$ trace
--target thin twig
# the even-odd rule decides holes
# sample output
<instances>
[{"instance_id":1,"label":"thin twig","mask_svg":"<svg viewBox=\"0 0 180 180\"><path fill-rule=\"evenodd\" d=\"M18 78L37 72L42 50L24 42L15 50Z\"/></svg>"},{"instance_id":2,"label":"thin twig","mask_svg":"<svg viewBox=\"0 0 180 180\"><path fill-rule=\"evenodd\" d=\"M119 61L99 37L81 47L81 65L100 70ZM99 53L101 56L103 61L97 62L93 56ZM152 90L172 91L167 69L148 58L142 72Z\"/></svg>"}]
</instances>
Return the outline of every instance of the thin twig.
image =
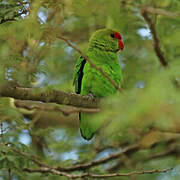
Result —
<instances>
[{"instance_id":1,"label":"thin twig","mask_svg":"<svg viewBox=\"0 0 180 180\"><path fill-rule=\"evenodd\" d=\"M165 67L169 66L168 65L167 61L166 60L160 47L160 41L157 34L155 27L155 26L152 21L150 17L148 16L148 12L146 8L147 7L143 7L141 10L141 13L148 25L152 35L153 39L153 44L154 50L158 58L160 63Z\"/></svg>"},{"instance_id":2,"label":"thin twig","mask_svg":"<svg viewBox=\"0 0 180 180\"><path fill-rule=\"evenodd\" d=\"M165 16L169 18L176 18L180 16L180 13L178 12L172 12L168 10L168 11L164 9L160 8L155 8L148 5L147 7L146 5L146 10L150 13L152 14L161 15ZM132 7L132 8L136 7L140 8L144 8L144 4L139 4L134 1L129 1L123 0L120 2L124 5L128 5Z\"/></svg>"},{"instance_id":3,"label":"thin twig","mask_svg":"<svg viewBox=\"0 0 180 180\"><path fill-rule=\"evenodd\" d=\"M168 150L163 152L152 154L150 156L146 157L145 157L131 161L132 165L133 166L137 165L139 163L145 163L147 160L148 162L155 159L158 159L166 157L170 155L178 155L176 154L177 152L175 148L170 146L170 148L168 145L169 149ZM125 162L122 158L118 160L115 165L113 165L106 170L109 172L114 172L120 169L121 168L123 168L125 164Z\"/></svg>"},{"instance_id":4,"label":"thin twig","mask_svg":"<svg viewBox=\"0 0 180 180\"><path fill-rule=\"evenodd\" d=\"M41 167L53 168L58 171L62 171L66 172L70 171L83 170L88 169L95 166L103 164L117 158L121 155L125 153L138 150L138 145L132 145L125 148L120 151L109 155L109 156L102 158L98 160L93 161L86 163L78 164L73 166L65 167L59 167L61 166L55 167L50 167L49 165L45 164L39 160L39 158L34 155L31 155L27 153L19 151L18 149L14 148L13 147L13 151L29 159L30 159L36 164Z\"/></svg>"},{"instance_id":5,"label":"thin twig","mask_svg":"<svg viewBox=\"0 0 180 180\"><path fill-rule=\"evenodd\" d=\"M41 169L35 169L23 168L23 172L24 171L31 173L38 173L36 172L43 173L49 173L47 172L62 176L65 176L69 178L79 178L82 176L80 175L72 175L65 172L62 172L57 170L53 168L43 167L39 168Z\"/></svg>"},{"instance_id":6,"label":"thin twig","mask_svg":"<svg viewBox=\"0 0 180 180\"><path fill-rule=\"evenodd\" d=\"M30 173L40 172L41 173L47 173L47 172L55 174L62 176L66 176L66 177L74 179L79 178L87 177L96 178L103 178L116 177L125 176L127 177L135 175L151 174L158 173L165 173L173 169L174 168L168 168L160 170L156 169L144 171L135 171L127 173L120 173L104 174L96 174L85 172L87 173L75 174L70 174L56 170L57 169L43 167L39 169L33 169L25 168L22 170Z\"/></svg>"},{"instance_id":7,"label":"thin twig","mask_svg":"<svg viewBox=\"0 0 180 180\"><path fill-rule=\"evenodd\" d=\"M37 156L28 154L29 153L22 152L15 148L12 148L13 151L21 155L22 156L27 158L31 160L40 167L49 167L47 168L51 167L41 162Z\"/></svg>"},{"instance_id":8,"label":"thin twig","mask_svg":"<svg viewBox=\"0 0 180 180\"><path fill-rule=\"evenodd\" d=\"M161 170L156 169L145 171L135 171L128 173L122 173L102 174L94 174L86 172L87 173L75 174L70 174L65 172L71 172L75 170L81 170L88 169L88 168L108 162L110 160L117 158L124 153L126 153L129 151L133 151L137 150L138 146L136 145L132 146L130 146L126 148L121 151L110 155L106 157L99 160L93 161L89 163L76 165L71 167L52 167L48 165L41 162L38 157L37 157L33 155L29 155L28 153L22 152L17 149L13 148L13 151L25 157L30 159L41 168L39 168L36 169L24 168L22 170L29 173L33 173L37 172L42 173L51 173L62 176L66 176L66 177L74 179L79 178L87 177L98 178L106 178L111 177L126 176L139 175L144 174L163 173L173 169L171 168L169 168Z\"/></svg>"},{"instance_id":9,"label":"thin twig","mask_svg":"<svg viewBox=\"0 0 180 180\"><path fill-rule=\"evenodd\" d=\"M29 11L25 10L21 10L23 11L20 13L15 14L12 18L5 18L7 19L3 18L0 22L0 24L2 24L9 21L15 21L15 17L16 18L22 15L27 13Z\"/></svg>"},{"instance_id":10,"label":"thin twig","mask_svg":"<svg viewBox=\"0 0 180 180\"><path fill-rule=\"evenodd\" d=\"M88 169L95 166L108 162L111 160L118 158L119 156L123 154L131 151L135 151L138 150L139 146L137 145L132 145L130 146L129 146L125 148L118 152L111 154L110 155L105 157L98 160L92 161L87 163L74 165L74 166L64 168L66 167L61 168L63 167L58 167L55 169L65 171L80 170Z\"/></svg>"},{"instance_id":11,"label":"thin twig","mask_svg":"<svg viewBox=\"0 0 180 180\"><path fill-rule=\"evenodd\" d=\"M147 11L152 14L161 15L171 18L178 18L176 17L180 16L180 13L174 12L170 12L160 8L146 7L146 11Z\"/></svg>"},{"instance_id":12,"label":"thin twig","mask_svg":"<svg viewBox=\"0 0 180 180\"><path fill-rule=\"evenodd\" d=\"M84 58L92 67L98 71L112 84L118 91L123 92L122 88L119 87L115 81L110 78L108 74L104 72L101 68L96 66L89 58L86 54L85 54L79 49L70 42L67 38L57 35L58 38L64 41L71 47L76 51L83 57L84 57Z\"/></svg>"}]
</instances>

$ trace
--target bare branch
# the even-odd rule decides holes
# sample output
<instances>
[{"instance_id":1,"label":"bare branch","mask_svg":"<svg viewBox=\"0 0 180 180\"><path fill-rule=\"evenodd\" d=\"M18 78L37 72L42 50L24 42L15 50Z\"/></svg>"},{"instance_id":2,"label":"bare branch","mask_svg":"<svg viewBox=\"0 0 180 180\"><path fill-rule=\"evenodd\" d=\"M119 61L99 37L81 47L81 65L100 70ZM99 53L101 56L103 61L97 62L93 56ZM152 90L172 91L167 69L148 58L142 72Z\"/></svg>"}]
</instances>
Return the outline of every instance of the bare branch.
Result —
<instances>
[{"instance_id":1,"label":"bare branch","mask_svg":"<svg viewBox=\"0 0 180 180\"><path fill-rule=\"evenodd\" d=\"M88 108L96 108L98 107L99 99L90 97L88 96L84 96L77 94L73 93L69 93L61 91L52 90L36 88L25 88L13 86L12 88L11 84L7 84L0 88L0 96L7 97L11 97L16 99L27 100L38 101L47 102L51 102L59 104L69 105L74 106Z\"/></svg>"},{"instance_id":2,"label":"bare branch","mask_svg":"<svg viewBox=\"0 0 180 180\"><path fill-rule=\"evenodd\" d=\"M86 172L88 173L74 174L70 174L63 172L57 170L53 168L41 167L43 168L37 169L33 169L25 168L22 170L30 173L38 172L43 173L47 173L47 172L55 174L62 176L66 176L66 177L74 179L79 178L87 177L96 178L102 178L117 177L124 176L128 177L134 175L152 174L157 173L165 173L173 169L174 168L169 168L160 170L156 169L144 171L135 171L128 173L120 173L104 174L94 174L90 173Z\"/></svg>"},{"instance_id":3,"label":"bare branch","mask_svg":"<svg viewBox=\"0 0 180 180\"><path fill-rule=\"evenodd\" d=\"M61 112L63 113L63 115L67 116L74 113L82 113L80 112L89 113L95 113L100 112L100 109L90 108L81 108L73 107L70 109L68 109L62 108L57 105L48 103L44 103L36 101L26 100L18 100L14 99L14 103L17 108L23 108L31 111L32 110L50 111Z\"/></svg>"},{"instance_id":4,"label":"bare branch","mask_svg":"<svg viewBox=\"0 0 180 180\"><path fill-rule=\"evenodd\" d=\"M75 166L64 168L66 167L61 168L63 167L58 167L55 169L63 171L68 171L81 170L88 169L95 166L105 163L109 161L117 158L121 155L128 152L133 151L134 151L138 150L139 146L137 145L131 145L133 146L129 146L125 148L120 151L109 155L109 156L102 158L98 160L92 161L87 163L74 165Z\"/></svg>"},{"instance_id":5,"label":"bare branch","mask_svg":"<svg viewBox=\"0 0 180 180\"><path fill-rule=\"evenodd\" d=\"M178 18L176 17L180 16L180 13L174 12L170 12L160 8L146 7L146 11L148 11L150 13L158 15L162 15L170 18Z\"/></svg>"},{"instance_id":6,"label":"bare branch","mask_svg":"<svg viewBox=\"0 0 180 180\"><path fill-rule=\"evenodd\" d=\"M65 176L69 178L77 178L84 177L84 175L83 177L81 173L81 175L72 175L65 172L63 172L53 169L55 168L42 167L39 169L35 169L23 168L23 172L24 171L31 173L38 173L36 172L43 173L49 173L47 172L62 176ZM87 173L82 174L85 175Z\"/></svg>"},{"instance_id":7,"label":"bare branch","mask_svg":"<svg viewBox=\"0 0 180 180\"><path fill-rule=\"evenodd\" d=\"M180 13L178 12L172 12L161 8L157 8L151 7L149 6L150 5L146 6L146 12L147 11L152 14L161 15L165 16L169 18L176 18L180 16ZM123 0L120 2L124 5L129 5L133 7L144 8L145 6L144 4L139 4L134 1L129 1Z\"/></svg>"},{"instance_id":8,"label":"bare branch","mask_svg":"<svg viewBox=\"0 0 180 180\"><path fill-rule=\"evenodd\" d=\"M109 161L117 158L121 155L125 153L126 153L138 150L138 145L132 145L125 148L120 151L109 155L109 156L102 158L98 160L92 161L87 163L79 164L73 166L65 167L51 167L58 171L68 172L69 171L83 170L88 169L95 166L105 163ZM30 159L36 164L41 167L45 167L50 168L50 166L45 164L39 160L39 158L33 155L31 155L27 153L23 152L21 152L17 149L13 148L13 152L14 151L19 154Z\"/></svg>"},{"instance_id":9,"label":"bare branch","mask_svg":"<svg viewBox=\"0 0 180 180\"><path fill-rule=\"evenodd\" d=\"M99 160L94 161L89 163L77 165L70 167L64 168L66 167L52 167L48 165L41 162L37 157L33 155L31 155L27 154L29 153L21 152L13 147L13 150L21 155L30 159L41 168L39 168L36 169L24 168L22 170L29 173L33 173L37 172L42 173L51 173L62 176L66 176L66 177L74 179L79 178L85 177L100 178L116 177L123 176L141 175L144 174L163 173L173 169L174 168L169 168L161 170L156 169L144 171L135 171L127 173L121 173L101 174L95 174L89 173L73 174L65 173L67 172L71 172L75 170L82 170L87 169L91 167L105 163L110 160L117 158L124 153L126 153L130 151L134 151L137 150L138 146L137 145L131 146L130 146L126 148L121 151L110 155L106 157Z\"/></svg>"},{"instance_id":10,"label":"bare branch","mask_svg":"<svg viewBox=\"0 0 180 180\"><path fill-rule=\"evenodd\" d=\"M143 162L153 160L151 159L156 159L164 157L168 157L166 156L171 155L174 153L176 153L176 149L174 147L174 150L171 146L171 148L163 152L153 154L150 156L144 159Z\"/></svg>"},{"instance_id":11,"label":"bare branch","mask_svg":"<svg viewBox=\"0 0 180 180\"><path fill-rule=\"evenodd\" d=\"M80 50L70 42L67 38L60 36L57 34L57 37L62 40L64 41L71 47L76 51L83 57L84 57L84 58L92 67L98 71L112 84L118 91L123 92L123 90L119 87L115 81L110 78L108 74L104 72L101 68L96 66L89 58L89 57Z\"/></svg>"},{"instance_id":12,"label":"bare branch","mask_svg":"<svg viewBox=\"0 0 180 180\"><path fill-rule=\"evenodd\" d=\"M131 159L131 164L133 167L137 165L139 163L145 163L147 161L151 161L151 160L163 158L171 155L177 155L175 156L179 155L178 151L174 146L170 146L172 145L170 144L165 145L169 147L168 150L162 152L154 153L153 153L146 157L141 157L140 159L132 160ZM109 172L114 172L124 167L125 163L125 162L123 158L121 158L116 162L117 163L113 165L106 170ZM128 154L128 158L131 158L130 154L129 156Z\"/></svg>"},{"instance_id":13,"label":"bare branch","mask_svg":"<svg viewBox=\"0 0 180 180\"><path fill-rule=\"evenodd\" d=\"M152 35L153 39L153 44L154 50L158 58L160 63L165 67L169 66L168 65L168 64L166 60L160 47L160 41L157 34L155 27L155 26L152 21L150 17L148 15L146 7L144 7L141 9L141 13L148 25Z\"/></svg>"}]
</instances>

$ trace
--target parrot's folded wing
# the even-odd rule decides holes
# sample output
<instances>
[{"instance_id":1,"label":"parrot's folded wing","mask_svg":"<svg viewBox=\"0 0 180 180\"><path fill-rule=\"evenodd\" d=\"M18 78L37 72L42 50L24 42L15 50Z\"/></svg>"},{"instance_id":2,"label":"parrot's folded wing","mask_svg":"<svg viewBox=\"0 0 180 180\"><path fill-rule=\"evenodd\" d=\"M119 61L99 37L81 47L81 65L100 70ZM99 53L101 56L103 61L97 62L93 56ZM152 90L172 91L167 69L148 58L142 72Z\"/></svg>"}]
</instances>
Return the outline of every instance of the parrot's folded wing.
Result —
<instances>
[{"instance_id":1,"label":"parrot's folded wing","mask_svg":"<svg viewBox=\"0 0 180 180\"><path fill-rule=\"evenodd\" d=\"M78 94L80 94L81 90L81 86L83 75L83 71L86 61L82 56L80 57L79 58L75 67L74 74L74 80L73 84L75 85L75 92Z\"/></svg>"}]
</instances>

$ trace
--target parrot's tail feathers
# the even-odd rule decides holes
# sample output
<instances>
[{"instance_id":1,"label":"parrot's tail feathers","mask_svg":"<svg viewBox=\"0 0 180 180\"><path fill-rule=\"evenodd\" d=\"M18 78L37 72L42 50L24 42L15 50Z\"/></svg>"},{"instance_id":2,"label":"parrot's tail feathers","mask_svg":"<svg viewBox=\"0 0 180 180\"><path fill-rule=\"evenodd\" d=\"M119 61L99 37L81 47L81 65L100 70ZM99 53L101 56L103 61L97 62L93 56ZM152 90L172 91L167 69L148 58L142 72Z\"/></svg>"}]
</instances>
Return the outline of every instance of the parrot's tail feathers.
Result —
<instances>
[{"instance_id":1,"label":"parrot's tail feathers","mask_svg":"<svg viewBox=\"0 0 180 180\"><path fill-rule=\"evenodd\" d=\"M81 135L84 139L89 141L90 140L93 138L94 134L95 133L87 133L89 134L82 132L84 131L80 128Z\"/></svg>"},{"instance_id":2,"label":"parrot's tail feathers","mask_svg":"<svg viewBox=\"0 0 180 180\"><path fill-rule=\"evenodd\" d=\"M81 136L86 140L88 140L92 139L95 132L93 129L92 124L87 120L89 119L85 119L83 118L88 116L86 114L84 117L84 113L79 113L80 128Z\"/></svg>"}]
</instances>

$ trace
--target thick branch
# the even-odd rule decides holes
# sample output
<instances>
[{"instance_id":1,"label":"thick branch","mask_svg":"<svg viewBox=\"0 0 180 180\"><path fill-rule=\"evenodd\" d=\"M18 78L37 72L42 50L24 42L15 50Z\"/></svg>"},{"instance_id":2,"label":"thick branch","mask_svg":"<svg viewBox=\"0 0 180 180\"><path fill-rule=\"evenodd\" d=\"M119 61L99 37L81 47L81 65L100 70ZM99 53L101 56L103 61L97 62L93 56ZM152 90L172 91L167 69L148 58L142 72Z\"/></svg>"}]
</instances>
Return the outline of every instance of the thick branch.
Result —
<instances>
[{"instance_id":1,"label":"thick branch","mask_svg":"<svg viewBox=\"0 0 180 180\"><path fill-rule=\"evenodd\" d=\"M59 112L63 113L63 115L67 116L74 113L82 113L80 112L89 113L95 113L100 112L100 109L90 108L81 108L73 107L70 109L68 109L62 108L57 105L48 103L44 103L36 101L26 100L18 100L14 99L14 104L17 108L21 108L25 109L29 111L34 111L39 110L44 111L48 111L53 112L51 111Z\"/></svg>"},{"instance_id":2,"label":"thick branch","mask_svg":"<svg viewBox=\"0 0 180 180\"><path fill-rule=\"evenodd\" d=\"M15 99L27 100L38 101L47 102L51 102L59 104L75 106L79 107L90 108L97 108L99 101L99 99L88 97L90 96L82 96L77 94L64 92L63 91L49 90L44 90L36 88L30 88L14 87L6 85L5 86L0 88L0 96L16 98Z\"/></svg>"},{"instance_id":3,"label":"thick branch","mask_svg":"<svg viewBox=\"0 0 180 180\"><path fill-rule=\"evenodd\" d=\"M160 47L160 41L157 34L155 27L151 19L148 15L146 7L144 7L143 9L142 7L141 13L148 25L152 35L153 39L153 44L154 50L158 58L160 63L165 67L169 65L168 64L166 60Z\"/></svg>"}]
</instances>

